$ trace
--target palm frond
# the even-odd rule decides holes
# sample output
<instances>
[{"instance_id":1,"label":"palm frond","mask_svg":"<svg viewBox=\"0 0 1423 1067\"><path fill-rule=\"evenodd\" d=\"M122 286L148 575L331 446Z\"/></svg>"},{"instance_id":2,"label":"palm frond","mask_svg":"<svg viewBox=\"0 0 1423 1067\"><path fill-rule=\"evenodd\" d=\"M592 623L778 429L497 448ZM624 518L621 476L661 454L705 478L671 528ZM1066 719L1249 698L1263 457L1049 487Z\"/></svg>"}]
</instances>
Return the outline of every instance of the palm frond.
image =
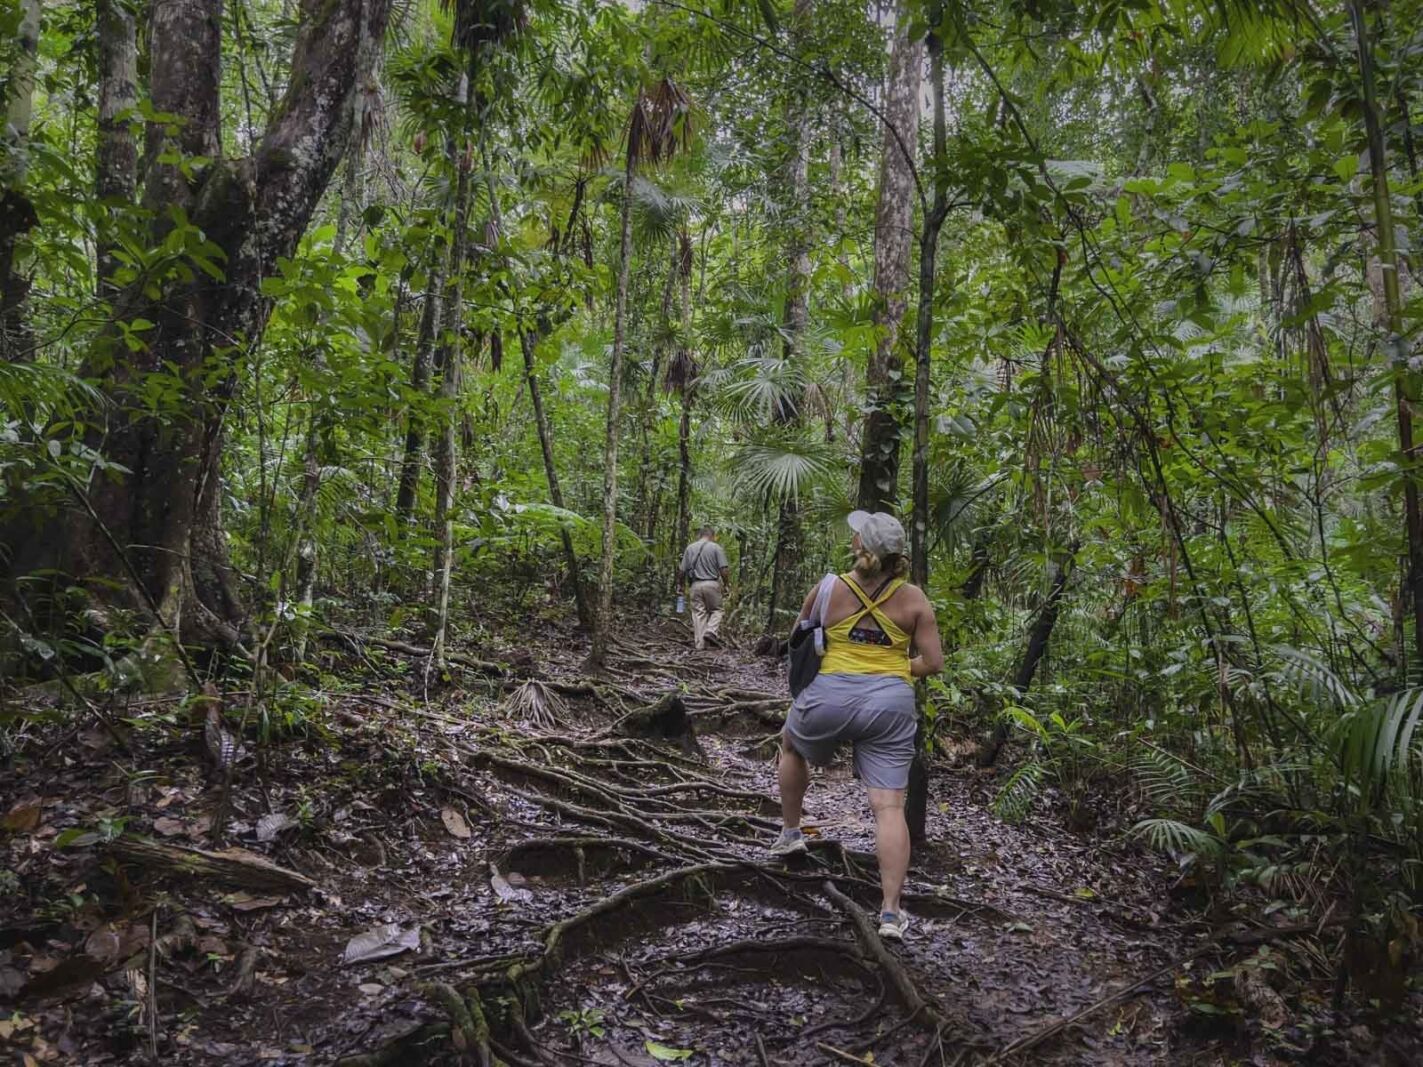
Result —
<instances>
[{"instance_id":1,"label":"palm frond","mask_svg":"<svg viewBox=\"0 0 1423 1067\"><path fill-rule=\"evenodd\" d=\"M1177 856L1194 855L1204 859L1216 859L1224 853L1225 843L1211 833L1173 819L1148 819L1137 823L1130 832L1134 836L1144 839L1151 848Z\"/></svg>"},{"instance_id":2,"label":"palm frond","mask_svg":"<svg viewBox=\"0 0 1423 1067\"><path fill-rule=\"evenodd\" d=\"M816 480L835 478L840 468L839 456L829 451L820 443L787 436L781 438L769 437L741 445L734 454L733 465L735 481L743 492L760 499L795 500Z\"/></svg>"}]
</instances>

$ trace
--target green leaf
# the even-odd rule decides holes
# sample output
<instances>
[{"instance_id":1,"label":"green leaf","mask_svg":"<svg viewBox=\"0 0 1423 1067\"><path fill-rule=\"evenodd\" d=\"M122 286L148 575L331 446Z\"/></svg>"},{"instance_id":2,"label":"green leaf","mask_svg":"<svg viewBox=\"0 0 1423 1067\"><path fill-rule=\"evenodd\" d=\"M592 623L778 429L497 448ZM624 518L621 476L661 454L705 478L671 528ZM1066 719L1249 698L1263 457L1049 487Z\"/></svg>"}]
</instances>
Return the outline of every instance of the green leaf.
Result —
<instances>
[{"instance_id":1,"label":"green leaf","mask_svg":"<svg viewBox=\"0 0 1423 1067\"><path fill-rule=\"evenodd\" d=\"M661 1044L650 1039L646 1039L645 1044L646 1051L655 1059L666 1062L674 1062L688 1059L694 1054L694 1050L674 1048Z\"/></svg>"}]
</instances>

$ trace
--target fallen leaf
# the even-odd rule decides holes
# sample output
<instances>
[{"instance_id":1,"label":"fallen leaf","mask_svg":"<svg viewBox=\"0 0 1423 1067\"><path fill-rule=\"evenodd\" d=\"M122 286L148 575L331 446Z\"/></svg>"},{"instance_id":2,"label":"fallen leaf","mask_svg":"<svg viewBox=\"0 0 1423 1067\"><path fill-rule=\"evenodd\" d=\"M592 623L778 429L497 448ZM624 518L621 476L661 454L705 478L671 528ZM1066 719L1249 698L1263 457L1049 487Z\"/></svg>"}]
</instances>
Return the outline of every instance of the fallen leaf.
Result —
<instances>
[{"instance_id":1,"label":"fallen leaf","mask_svg":"<svg viewBox=\"0 0 1423 1067\"><path fill-rule=\"evenodd\" d=\"M664 1045L650 1039L646 1039L645 1044L648 1053L655 1059L666 1062L680 1061L688 1059L694 1054L694 1050L676 1048Z\"/></svg>"},{"instance_id":2,"label":"fallen leaf","mask_svg":"<svg viewBox=\"0 0 1423 1067\"><path fill-rule=\"evenodd\" d=\"M527 889L513 887L500 873L496 865L490 864L491 887L500 901L506 904L513 901L526 902L532 900L532 893Z\"/></svg>"},{"instance_id":3,"label":"fallen leaf","mask_svg":"<svg viewBox=\"0 0 1423 1067\"><path fill-rule=\"evenodd\" d=\"M185 826L182 820L171 816L161 816L153 821L153 828L156 833L166 837L176 836L185 833Z\"/></svg>"},{"instance_id":4,"label":"fallen leaf","mask_svg":"<svg viewBox=\"0 0 1423 1067\"><path fill-rule=\"evenodd\" d=\"M1085 900L1092 900L1096 898L1097 894L1091 888L1085 887L1079 887L1074 890L1074 895L1080 899Z\"/></svg>"},{"instance_id":5,"label":"fallen leaf","mask_svg":"<svg viewBox=\"0 0 1423 1067\"><path fill-rule=\"evenodd\" d=\"M371 983L362 983L357 986L358 990L363 994L367 996L374 996L384 991L385 987L379 983L369 982Z\"/></svg>"},{"instance_id":6,"label":"fallen leaf","mask_svg":"<svg viewBox=\"0 0 1423 1067\"><path fill-rule=\"evenodd\" d=\"M352 938L347 944L342 957L342 964L350 964L382 959L408 951L418 951L420 944L419 927L405 929L398 923L387 923Z\"/></svg>"},{"instance_id":7,"label":"fallen leaf","mask_svg":"<svg viewBox=\"0 0 1423 1067\"><path fill-rule=\"evenodd\" d=\"M460 813L451 807L444 807L441 811L441 819L448 832L453 836L462 840L471 838L471 831L466 821Z\"/></svg>"},{"instance_id":8,"label":"fallen leaf","mask_svg":"<svg viewBox=\"0 0 1423 1067\"><path fill-rule=\"evenodd\" d=\"M0 821L0 827L15 833L28 833L33 831L39 824L41 813L40 805L31 803L19 802L10 808L6 815Z\"/></svg>"},{"instance_id":9,"label":"fallen leaf","mask_svg":"<svg viewBox=\"0 0 1423 1067\"><path fill-rule=\"evenodd\" d=\"M256 834L258 842L269 842L275 839L282 831L299 825L298 821L289 815L282 813L274 813L263 816L256 824Z\"/></svg>"}]
</instances>

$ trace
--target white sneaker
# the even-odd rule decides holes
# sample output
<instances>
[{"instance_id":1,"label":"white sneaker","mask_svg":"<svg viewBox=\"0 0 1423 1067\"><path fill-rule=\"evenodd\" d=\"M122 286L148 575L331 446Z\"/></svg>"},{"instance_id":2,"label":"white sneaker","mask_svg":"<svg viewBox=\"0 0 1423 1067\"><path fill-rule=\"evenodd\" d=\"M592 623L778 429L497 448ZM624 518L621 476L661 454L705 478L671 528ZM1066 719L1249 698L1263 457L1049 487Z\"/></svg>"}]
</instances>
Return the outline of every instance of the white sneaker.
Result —
<instances>
[{"instance_id":1,"label":"white sneaker","mask_svg":"<svg viewBox=\"0 0 1423 1067\"><path fill-rule=\"evenodd\" d=\"M881 913L878 933L884 939L888 940L903 941L910 922L909 916L902 910L897 913L885 911Z\"/></svg>"},{"instance_id":2,"label":"white sneaker","mask_svg":"<svg viewBox=\"0 0 1423 1067\"><path fill-rule=\"evenodd\" d=\"M771 854L779 856L786 856L807 853L808 847L803 832L799 829L793 829L783 828L777 838L769 847Z\"/></svg>"}]
</instances>

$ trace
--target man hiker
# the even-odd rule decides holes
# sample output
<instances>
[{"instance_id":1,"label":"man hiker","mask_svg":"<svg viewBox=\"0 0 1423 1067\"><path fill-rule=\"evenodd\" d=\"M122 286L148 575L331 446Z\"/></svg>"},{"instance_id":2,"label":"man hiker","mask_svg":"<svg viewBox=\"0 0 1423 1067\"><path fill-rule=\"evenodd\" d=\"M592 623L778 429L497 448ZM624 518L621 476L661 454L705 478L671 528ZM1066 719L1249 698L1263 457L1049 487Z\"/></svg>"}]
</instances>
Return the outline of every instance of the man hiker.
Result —
<instances>
[{"instance_id":1,"label":"man hiker","mask_svg":"<svg viewBox=\"0 0 1423 1067\"><path fill-rule=\"evenodd\" d=\"M729 571L729 561L723 548L717 543L714 529L710 526L702 526L698 539L685 548L679 569L679 589L684 591L690 600L693 625L694 648L701 651L708 642L715 647L720 647L719 627L721 623L724 587Z\"/></svg>"}]
</instances>

